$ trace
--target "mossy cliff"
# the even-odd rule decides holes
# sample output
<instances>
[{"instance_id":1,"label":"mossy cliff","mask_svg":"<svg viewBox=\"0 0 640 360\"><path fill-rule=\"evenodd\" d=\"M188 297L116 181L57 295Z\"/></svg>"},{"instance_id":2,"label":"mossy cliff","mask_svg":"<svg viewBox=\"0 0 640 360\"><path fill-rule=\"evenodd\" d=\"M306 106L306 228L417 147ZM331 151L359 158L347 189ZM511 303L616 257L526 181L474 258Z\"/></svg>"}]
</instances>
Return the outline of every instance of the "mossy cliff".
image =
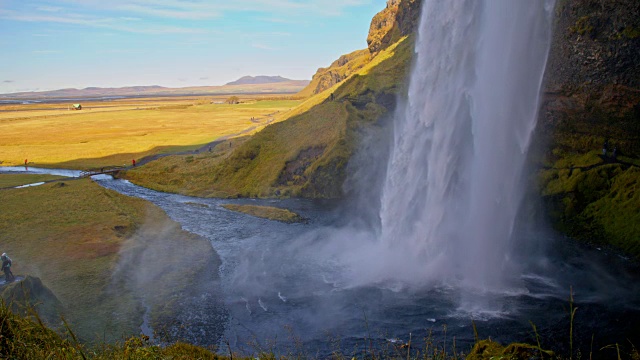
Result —
<instances>
[{"instance_id":1,"label":"mossy cliff","mask_svg":"<svg viewBox=\"0 0 640 360\"><path fill-rule=\"evenodd\" d=\"M377 54L391 46L403 37L411 35L416 28L419 20L420 0L388 0L385 9L376 14L372 20L367 40L368 48L350 53L342 56L328 67L319 69L313 77L311 83L298 94L306 97L318 94L345 80L368 64Z\"/></svg>"},{"instance_id":2,"label":"mossy cliff","mask_svg":"<svg viewBox=\"0 0 640 360\"><path fill-rule=\"evenodd\" d=\"M538 154L540 187L547 213L557 229L573 237L595 243L609 244L636 256L640 256L640 38L640 3L636 0L563 0L557 4L555 30L546 77L547 84L538 129L538 141L546 151ZM608 151L602 153L606 142Z\"/></svg>"},{"instance_id":3,"label":"mossy cliff","mask_svg":"<svg viewBox=\"0 0 640 360\"><path fill-rule=\"evenodd\" d=\"M158 190L201 196L228 197L277 197L290 196L320 198L341 198L347 164L358 144L365 128L378 126L381 118L395 107L397 95L403 92L413 53L413 36L404 36L412 33L419 16L419 2L414 0L392 0L382 13L387 25L378 27L375 19L369 37L376 46L341 57L328 69L321 69L304 93L312 96L293 111L287 120L270 125L249 139L236 139L218 146L214 152L188 157L175 156L165 158L128 172L123 176L135 183ZM323 77L329 73L340 73L340 76Z\"/></svg>"},{"instance_id":4,"label":"mossy cliff","mask_svg":"<svg viewBox=\"0 0 640 360\"><path fill-rule=\"evenodd\" d=\"M640 4L637 0L559 0L556 6L555 29L546 77L546 87L533 157L538 167L539 193L544 200L546 212L557 229L573 237L592 242L610 244L636 256L640 255L640 196L638 189L640 145ZM288 120L271 125L251 138L237 139L219 146L214 153L189 157L167 157L124 175L138 184L160 190L199 196L234 197L273 197L292 196L341 198L347 173L347 165L367 132L379 127L396 104L398 94L405 94L407 75L413 56L413 39L420 12L420 0L389 0L386 8L373 18L368 39L369 47L342 57L325 69L320 69L309 86L302 93L311 97L292 111ZM606 157L601 152L606 140L609 148Z\"/></svg>"}]
</instances>

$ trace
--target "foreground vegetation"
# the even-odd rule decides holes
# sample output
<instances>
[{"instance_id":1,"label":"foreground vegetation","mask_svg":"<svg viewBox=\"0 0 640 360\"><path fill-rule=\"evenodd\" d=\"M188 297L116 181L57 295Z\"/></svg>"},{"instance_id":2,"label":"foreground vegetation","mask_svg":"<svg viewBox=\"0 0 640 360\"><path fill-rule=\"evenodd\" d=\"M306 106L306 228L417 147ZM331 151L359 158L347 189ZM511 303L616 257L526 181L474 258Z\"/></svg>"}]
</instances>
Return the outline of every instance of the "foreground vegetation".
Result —
<instances>
[{"instance_id":1,"label":"foreground vegetation","mask_svg":"<svg viewBox=\"0 0 640 360\"><path fill-rule=\"evenodd\" d=\"M68 110L65 105L0 105L0 119L0 163L4 165L23 165L26 158L31 165L83 169L110 166L130 165L133 159L139 159L145 156L181 150L194 150L220 137L253 132L276 120L280 114L296 106L300 101L278 99L259 101L244 96L243 103L236 105L223 104L222 98L212 102L211 98L177 98L124 100L99 103L89 103L80 111Z\"/></svg>"},{"instance_id":2,"label":"foreground vegetation","mask_svg":"<svg viewBox=\"0 0 640 360\"><path fill-rule=\"evenodd\" d=\"M179 342L163 346L152 345L147 336L131 337L111 344L101 343L89 346L79 343L72 329L68 325L59 331L54 331L45 326L37 313L28 307L18 314L9 305L0 299L0 358L7 359L95 359L225 359L295 359L314 358L298 348L287 353L278 355L271 351L258 351L251 355L235 353L230 346L220 352ZM534 345L515 343L504 346L492 340L480 340L476 335L475 343L471 349L457 348L455 338L440 342L428 337L420 345L410 342L388 343L382 347L369 341L366 349L351 354L336 350L330 357L336 359L362 358L375 359L478 360L577 359L596 356L604 356L608 358L640 360L640 352L633 346L621 347L618 343L601 349L592 349L581 354L578 349L575 356L561 356L542 348L540 344Z\"/></svg>"},{"instance_id":3,"label":"foreground vegetation","mask_svg":"<svg viewBox=\"0 0 640 360\"><path fill-rule=\"evenodd\" d=\"M88 179L52 183L32 188L0 190L0 227L2 231L2 252L7 252L13 260L13 272L17 275L30 275L41 279L43 284L63 306L45 317L56 319L63 313L83 341L110 341L121 338L123 334L138 334L145 308L143 302L156 314L164 314L170 296L181 291L190 281L175 281L176 277L193 280L201 271L217 261L216 255L208 242L192 234L182 231L179 225L170 220L162 210L141 199L128 197L102 187ZM190 261L189 269L170 266L176 261ZM166 282L173 286L156 286Z\"/></svg>"}]
</instances>

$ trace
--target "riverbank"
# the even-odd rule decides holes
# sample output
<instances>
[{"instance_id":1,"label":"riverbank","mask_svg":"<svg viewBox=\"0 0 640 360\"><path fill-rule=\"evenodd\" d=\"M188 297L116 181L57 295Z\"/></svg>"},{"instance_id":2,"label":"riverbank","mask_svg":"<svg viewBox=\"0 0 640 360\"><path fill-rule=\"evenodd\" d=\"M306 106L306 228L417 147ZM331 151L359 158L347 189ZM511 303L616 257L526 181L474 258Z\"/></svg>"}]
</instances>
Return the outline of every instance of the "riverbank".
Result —
<instances>
[{"instance_id":1,"label":"riverbank","mask_svg":"<svg viewBox=\"0 0 640 360\"><path fill-rule=\"evenodd\" d=\"M61 302L64 308L64 314L76 333L84 342L105 341L109 342L121 339L123 335L138 335L145 311L151 310L152 319L171 318L171 311L177 312L180 308L166 309L168 299L175 301L186 291L191 282L203 276L215 280L215 269L219 264L219 260L208 241L181 230L179 225L169 219L163 211L144 200L128 197L103 188L89 179L61 181L36 187L0 191L0 200L4 209L0 214L0 226L3 230L1 251L9 253L14 262L13 270L16 275L31 275L39 277ZM187 269L182 265L183 261L191 264Z\"/></svg>"}]
</instances>

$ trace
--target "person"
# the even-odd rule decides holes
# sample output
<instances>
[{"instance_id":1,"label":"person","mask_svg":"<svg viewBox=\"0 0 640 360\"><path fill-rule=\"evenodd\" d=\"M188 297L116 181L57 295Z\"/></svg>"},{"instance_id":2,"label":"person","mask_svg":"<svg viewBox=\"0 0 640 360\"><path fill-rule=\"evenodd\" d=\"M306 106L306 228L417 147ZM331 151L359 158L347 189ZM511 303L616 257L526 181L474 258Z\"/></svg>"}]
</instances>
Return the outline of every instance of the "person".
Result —
<instances>
[{"instance_id":1,"label":"person","mask_svg":"<svg viewBox=\"0 0 640 360\"><path fill-rule=\"evenodd\" d=\"M136 165L136 160L134 159L133 158L132 163L133 167L137 166Z\"/></svg>"},{"instance_id":2,"label":"person","mask_svg":"<svg viewBox=\"0 0 640 360\"><path fill-rule=\"evenodd\" d=\"M618 150L617 151L617 146L614 146L614 148L612 154L612 158L615 159L616 159L617 154Z\"/></svg>"},{"instance_id":3,"label":"person","mask_svg":"<svg viewBox=\"0 0 640 360\"><path fill-rule=\"evenodd\" d=\"M2 270L5 274L5 282L7 283L11 282L15 280L15 278L11 271L12 260L11 262L11 260L6 253L1 254L2 266Z\"/></svg>"},{"instance_id":4,"label":"person","mask_svg":"<svg viewBox=\"0 0 640 360\"><path fill-rule=\"evenodd\" d=\"M605 140L602 150L603 154L603 156L607 156L606 155L608 148L608 140Z\"/></svg>"}]
</instances>

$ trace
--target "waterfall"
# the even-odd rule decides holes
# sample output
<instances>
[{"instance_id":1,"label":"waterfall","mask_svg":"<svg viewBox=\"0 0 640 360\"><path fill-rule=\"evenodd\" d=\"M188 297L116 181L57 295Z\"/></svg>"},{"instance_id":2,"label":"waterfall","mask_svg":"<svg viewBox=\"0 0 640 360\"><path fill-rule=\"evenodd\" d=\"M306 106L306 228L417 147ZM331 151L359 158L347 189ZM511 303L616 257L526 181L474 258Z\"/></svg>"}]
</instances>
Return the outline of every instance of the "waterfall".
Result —
<instances>
[{"instance_id":1,"label":"waterfall","mask_svg":"<svg viewBox=\"0 0 640 360\"><path fill-rule=\"evenodd\" d=\"M528 149L537 118L543 77L550 45L554 0L447 0L424 0L416 48L417 57L411 76L407 103L397 111L394 126L394 137L381 199L381 242L389 255L383 264L390 278L412 277L437 279L450 278L469 286L484 289L500 288L510 270L510 254L515 245L512 241L515 219L523 198L522 176Z\"/></svg>"}]
</instances>

